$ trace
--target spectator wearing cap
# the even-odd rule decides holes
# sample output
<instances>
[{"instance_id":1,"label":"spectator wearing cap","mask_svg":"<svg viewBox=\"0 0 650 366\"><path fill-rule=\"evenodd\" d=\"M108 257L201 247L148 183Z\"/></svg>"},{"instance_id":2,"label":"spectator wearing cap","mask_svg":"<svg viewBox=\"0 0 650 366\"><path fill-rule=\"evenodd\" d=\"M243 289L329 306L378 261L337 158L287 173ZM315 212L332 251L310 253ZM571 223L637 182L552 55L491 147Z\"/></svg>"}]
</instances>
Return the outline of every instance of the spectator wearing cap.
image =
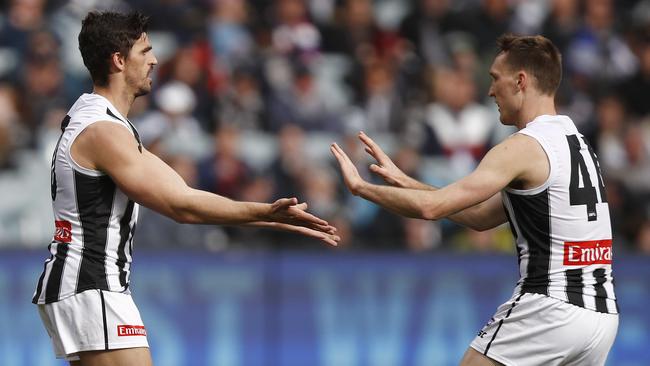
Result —
<instances>
[{"instance_id":1,"label":"spectator wearing cap","mask_svg":"<svg viewBox=\"0 0 650 366\"><path fill-rule=\"evenodd\" d=\"M155 149L163 159L168 156L180 155L190 157L195 160L205 157L209 152L210 147L208 135L201 129L199 121L191 115L196 103L194 92L185 84L179 81L171 81L160 88L154 96L154 100L158 109L145 114L142 119L136 122L143 142L147 147L158 144L159 147Z\"/></svg>"}]
</instances>

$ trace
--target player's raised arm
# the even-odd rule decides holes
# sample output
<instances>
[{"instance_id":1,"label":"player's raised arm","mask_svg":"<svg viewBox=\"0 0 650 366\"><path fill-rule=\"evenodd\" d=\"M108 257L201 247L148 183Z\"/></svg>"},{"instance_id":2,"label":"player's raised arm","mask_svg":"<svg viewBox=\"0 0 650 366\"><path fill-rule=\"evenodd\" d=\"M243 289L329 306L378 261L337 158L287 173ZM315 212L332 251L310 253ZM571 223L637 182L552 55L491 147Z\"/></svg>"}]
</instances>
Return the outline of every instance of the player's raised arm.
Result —
<instances>
[{"instance_id":1,"label":"player's raised arm","mask_svg":"<svg viewBox=\"0 0 650 366\"><path fill-rule=\"evenodd\" d=\"M234 225L249 224L296 232L320 239L330 244L335 244L338 240L333 228L326 221L306 212L306 205L298 205L297 199L293 198L280 199L273 204L237 201L221 196L189 187L175 171L156 156L144 149L140 152L135 141L129 131L121 125L109 121L94 123L83 131L75 141L72 151L73 158L82 166L102 171L109 175L120 189L133 200L181 223Z\"/></svg>"},{"instance_id":2,"label":"player's raised arm","mask_svg":"<svg viewBox=\"0 0 650 366\"><path fill-rule=\"evenodd\" d=\"M380 177L387 183L396 187L407 188L421 190L435 191L439 189L419 181L405 174L390 158L375 141L363 132L360 132L358 136L360 140L365 146L365 151L377 161L369 166L369 170ZM497 192L491 197L484 201L460 211L447 217L452 221L479 231L490 229L506 222L505 209L504 211L500 192Z\"/></svg>"},{"instance_id":3,"label":"player's raised arm","mask_svg":"<svg viewBox=\"0 0 650 366\"><path fill-rule=\"evenodd\" d=\"M528 164L531 149L538 154L544 154L542 148L528 136L516 135L491 149L473 173L462 179L439 190L406 188L371 184L362 179L353 163L341 148L336 144L332 145L331 150L339 164L347 187L353 193L378 204L387 209L405 216L433 220L448 217L453 218L461 223L474 228L483 229L496 226L506 221L506 217L497 194L510 183L527 177L529 170L536 168ZM379 163L388 167L387 160L375 150L380 159ZM462 214L458 214L471 207L477 208ZM391 168L383 171L390 172Z\"/></svg>"}]
</instances>

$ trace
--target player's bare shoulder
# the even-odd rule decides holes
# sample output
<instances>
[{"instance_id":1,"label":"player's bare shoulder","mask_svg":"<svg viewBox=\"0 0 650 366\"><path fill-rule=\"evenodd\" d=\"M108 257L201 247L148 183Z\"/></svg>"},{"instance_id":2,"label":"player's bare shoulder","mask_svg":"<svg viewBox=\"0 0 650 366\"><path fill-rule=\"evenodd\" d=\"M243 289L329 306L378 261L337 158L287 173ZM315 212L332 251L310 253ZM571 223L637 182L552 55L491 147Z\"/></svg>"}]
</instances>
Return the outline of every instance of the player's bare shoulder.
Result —
<instances>
[{"instance_id":1,"label":"player's bare shoulder","mask_svg":"<svg viewBox=\"0 0 650 366\"><path fill-rule=\"evenodd\" d=\"M86 127L77 137L71 147L71 154L74 160L80 165L88 169L103 170L106 166L118 161L123 158L125 154L129 155L138 153L138 146L131 133L126 127L111 121L98 121Z\"/></svg>"},{"instance_id":2,"label":"player's bare shoulder","mask_svg":"<svg viewBox=\"0 0 650 366\"><path fill-rule=\"evenodd\" d=\"M509 185L510 188L522 190L531 189L541 186L549 177L551 168L549 158L539 141L532 137L522 133L514 133L497 146L508 151L510 158L508 164L512 164L514 169L518 171L517 177Z\"/></svg>"}]
</instances>

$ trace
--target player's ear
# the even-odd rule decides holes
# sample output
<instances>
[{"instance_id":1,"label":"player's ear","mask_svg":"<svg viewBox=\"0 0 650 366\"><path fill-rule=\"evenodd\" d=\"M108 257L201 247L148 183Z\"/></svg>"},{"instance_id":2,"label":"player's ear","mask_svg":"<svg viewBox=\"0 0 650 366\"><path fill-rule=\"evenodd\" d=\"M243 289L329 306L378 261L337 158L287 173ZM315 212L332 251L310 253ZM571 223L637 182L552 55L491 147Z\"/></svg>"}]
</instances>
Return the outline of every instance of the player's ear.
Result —
<instances>
[{"instance_id":1,"label":"player's ear","mask_svg":"<svg viewBox=\"0 0 650 366\"><path fill-rule=\"evenodd\" d=\"M114 52L111 56L111 66L110 64L111 69L116 69L116 71L123 71L125 67L125 63L126 61L125 59L120 52Z\"/></svg>"},{"instance_id":2,"label":"player's ear","mask_svg":"<svg viewBox=\"0 0 650 366\"><path fill-rule=\"evenodd\" d=\"M521 91L525 89L527 85L528 81L528 76L526 72L522 70L517 73L516 79L517 91Z\"/></svg>"}]
</instances>

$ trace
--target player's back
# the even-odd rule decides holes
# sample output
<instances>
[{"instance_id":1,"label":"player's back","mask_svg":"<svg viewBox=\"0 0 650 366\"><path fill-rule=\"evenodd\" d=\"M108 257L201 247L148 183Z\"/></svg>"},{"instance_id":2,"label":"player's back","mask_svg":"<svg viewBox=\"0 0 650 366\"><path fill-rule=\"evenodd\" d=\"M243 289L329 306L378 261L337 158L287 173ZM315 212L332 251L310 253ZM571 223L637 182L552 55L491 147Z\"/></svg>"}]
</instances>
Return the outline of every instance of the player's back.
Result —
<instances>
[{"instance_id":1,"label":"player's back","mask_svg":"<svg viewBox=\"0 0 650 366\"><path fill-rule=\"evenodd\" d=\"M535 138L546 152L550 165L550 173L546 182L539 187L528 190L505 189L502 194L513 234L516 241L521 276L515 293L538 293L562 300L578 306L604 313L618 313L612 275L612 236L609 212L604 185L597 157L585 139L568 116L539 116L519 132Z\"/></svg>"},{"instance_id":2,"label":"player's back","mask_svg":"<svg viewBox=\"0 0 650 366\"><path fill-rule=\"evenodd\" d=\"M75 140L86 127L98 121L107 121L120 124L138 136L134 128L106 98L96 94L83 94L70 109L61 126L62 132L52 157L51 188L55 221L55 235L49 246L50 256L45 262L44 270L39 280L33 302L41 304L55 302L89 289L97 289L122 292L128 289L132 248L132 241L138 213L138 204L130 200L115 184L109 176L100 171L86 168L78 164L72 157L71 148Z\"/></svg>"}]
</instances>

